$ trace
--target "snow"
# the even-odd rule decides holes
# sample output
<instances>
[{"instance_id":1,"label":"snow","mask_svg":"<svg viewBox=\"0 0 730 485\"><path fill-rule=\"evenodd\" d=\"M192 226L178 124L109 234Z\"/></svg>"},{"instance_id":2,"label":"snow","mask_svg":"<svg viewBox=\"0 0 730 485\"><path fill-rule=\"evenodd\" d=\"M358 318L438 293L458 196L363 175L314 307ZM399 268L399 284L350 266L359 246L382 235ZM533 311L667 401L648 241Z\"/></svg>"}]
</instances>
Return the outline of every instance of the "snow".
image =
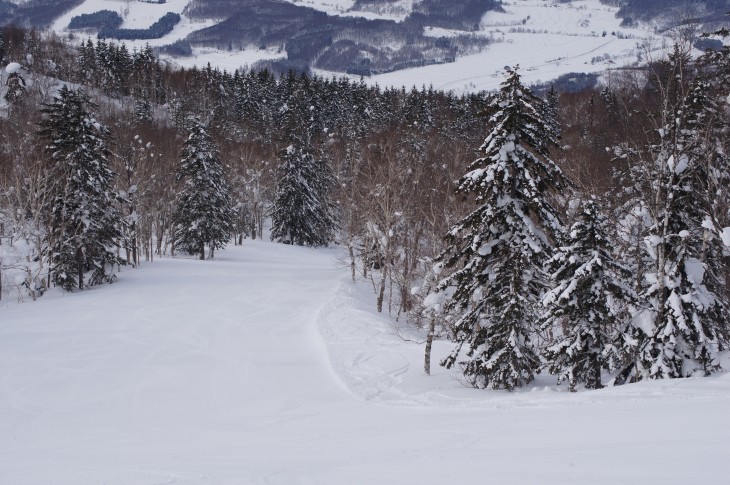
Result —
<instances>
[{"instance_id":1,"label":"snow","mask_svg":"<svg viewBox=\"0 0 730 485\"><path fill-rule=\"evenodd\" d=\"M720 234L722 240L724 245L728 248L730 248L730 227L727 227L723 228Z\"/></svg>"},{"instance_id":2,"label":"snow","mask_svg":"<svg viewBox=\"0 0 730 485\"><path fill-rule=\"evenodd\" d=\"M89 14L104 10L116 11L122 18L123 22L120 28L129 29L145 29L153 24L168 12L181 14L191 0L168 0L163 4L124 0L87 0L81 4L54 21L52 29L57 31L68 27L71 18L83 14Z\"/></svg>"},{"instance_id":3,"label":"snow","mask_svg":"<svg viewBox=\"0 0 730 485\"><path fill-rule=\"evenodd\" d=\"M325 12L331 15L338 15L347 12L354 4L356 0L286 0L291 3L299 6L313 8L313 9Z\"/></svg>"},{"instance_id":4,"label":"snow","mask_svg":"<svg viewBox=\"0 0 730 485\"><path fill-rule=\"evenodd\" d=\"M654 484L713 483L730 473L727 409L730 405L730 376L648 382L573 394L554 385L554 378L542 374L533 385L512 393L471 389L460 384L457 372L435 365L452 350L452 343L434 342L432 376L423 376L422 334L374 313L372 290L367 282L352 283L339 261L345 254L339 249L313 249L247 240L244 246L217 252L215 260L165 259L120 274L119 282L71 294L52 292L34 303L0 302L0 481L10 484L107 485L196 484L413 484L470 483L488 476L490 483L531 484ZM672 425L680 416L691 416L691 424Z\"/></svg>"},{"instance_id":5,"label":"snow","mask_svg":"<svg viewBox=\"0 0 730 485\"><path fill-rule=\"evenodd\" d=\"M275 49L251 49L231 51L208 48L193 48L193 56L176 58L169 60L173 65L186 68L199 67L203 67L209 63L213 66L229 72L233 72L237 69L249 67L258 61L263 60L277 59L286 57L286 52Z\"/></svg>"},{"instance_id":6,"label":"snow","mask_svg":"<svg viewBox=\"0 0 730 485\"><path fill-rule=\"evenodd\" d=\"M7 75L11 75L19 72L22 68L20 64L15 62L11 62L5 67L5 71Z\"/></svg>"},{"instance_id":7,"label":"snow","mask_svg":"<svg viewBox=\"0 0 730 485\"><path fill-rule=\"evenodd\" d=\"M370 85L402 87L430 85L437 89L452 90L458 93L497 89L503 80L503 66L520 64L524 83L547 82L569 72L604 73L608 69L659 58L671 45L671 32L656 35L651 26L628 28L619 26L621 21L615 15L617 9L603 4L598 0L576 0L571 3L547 2L543 0L512 0L503 4L506 13L488 12L481 21L481 30L474 34L496 40L485 51L460 57L453 63L434 65L382 74L364 79ZM87 0L52 23L52 30L64 34L72 16L106 9L119 12L124 20L122 28L146 28L168 12L180 13L183 19L169 34L160 39L145 41L123 41L131 48L142 49L147 42L154 47L170 44L195 31L216 24L215 20L195 22L185 16L184 9L191 0L170 0L160 5L128 0ZM171 59L174 64L185 67L212 65L229 71L252 64L258 60L285 57L286 53L277 49L259 50L225 51L206 48L195 50L192 58ZM389 3L387 11L375 12L350 11L355 0L288 0L295 4L310 7L335 15L381 18L402 21L412 9L413 0L403 0ZM435 36L451 36L459 34L455 31L429 27L425 34ZM327 77L342 74L316 70L317 74Z\"/></svg>"},{"instance_id":8,"label":"snow","mask_svg":"<svg viewBox=\"0 0 730 485\"><path fill-rule=\"evenodd\" d=\"M184 15L184 10L191 0L168 0L163 4L152 4L138 1L118 0L87 0L81 4L55 20L51 26L51 30L61 33L73 32L79 40L84 40L87 36L81 31L67 30L68 26L72 18L79 15L92 13L102 10L110 10L119 13L123 20L121 28L147 28L169 12L181 14L181 20L170 33L159 39L123 41L130 50L135 49L140 50L148 44L154 47L166 45L185 38L190 33L216 24L216 21L194 21ZM204 66L208 60L198 60L197 66ZM203 57L207 52L199 52Z\"/></svg>"},{"instance_id":9,"label":"snow","mask_svg":"<svg viewBox=\"0 0 730 485\"><path fill-rule=\"evenodd\" d=\"M636 63L640 56L645 62L648 57L661 58L663 52L671 46L671 40L654 33L650 26L635 28L620 27L621 19L615 17L617 9L603 4L598 0L581 0L570 3L547 2L543 0L515 0L502 3L506 13L488 12L481 21L481 29L477 34L496 40L483 52L459 57L454 63L427 66L374 76L364 79L368 84L384 86L413 86L432 85L435 89L452 90L458 93L497 89L504 78L503 66L519 64L523 82L530 84L549 81L569 72L598 73ZM442 29L427 29L427 35L455 35L455 32ZM316 71L327 77L328 72Z\"/></svg>"}]
</instances>

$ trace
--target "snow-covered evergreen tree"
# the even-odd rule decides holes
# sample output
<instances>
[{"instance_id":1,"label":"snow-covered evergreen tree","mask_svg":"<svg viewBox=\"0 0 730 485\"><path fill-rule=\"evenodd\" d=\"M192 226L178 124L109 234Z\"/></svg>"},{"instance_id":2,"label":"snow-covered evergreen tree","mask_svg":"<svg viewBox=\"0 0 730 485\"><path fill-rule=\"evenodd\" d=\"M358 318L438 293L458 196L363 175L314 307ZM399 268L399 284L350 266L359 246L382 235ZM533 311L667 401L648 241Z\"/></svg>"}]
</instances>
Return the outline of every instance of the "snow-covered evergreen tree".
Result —
<instances>
[{"instance_id":1,"label":"snow-covered evergreen tree","mask_svg":"<svg viewBox=\"0 0 730 485\"><path fill-rule=\"evenodd\" d=\"M553 85L551 85L550 90L546 93L544 103L542 103L542 116L545 121L547 127L550 131L552 137L556 140L560 138L561 134L559 119L559 113L560 109L559 102L559 96Z\"/></svg>"},{"instance_id":2,"label":"snow-covered evergreen tree","mask_svg":"<svg viewBox=\"0 0 730 485\"><path fill-rule=\"evenodd\" d=\"M11 105L15 104L21 101L27 93L26 87L26 83L19 71L14 71L8 74L6 82L7 90L4 99Z\"/></svg>"},{"instance_id":3,"label":"snow-covered evergreen tree","mask_svg":"<svg viewBox=\"0 0 730 485\"><path fill-rule=\"evenodd\" d=\"M136 100L134 112L135 118L139 123L151 123L153 120L153 114L152 105L148 97L146 90L143 90L140 98Z\"/></svg>"},{"instance_id":4,"label":"snow-covered evergreen tree","mask_svg":"<svg viewBox=\"0 0 730 485\"><path fill-rule=\"evenodd\" d=\"M337 224L336 209L330 197L330 191L334 184L334 177L329 166L322 157L315 157L307 144L299 140L286 148L281 155L282 162L279 168L280 175L278 180L274 205L272 212L272 226L271 239L297 245L318 246L327 245L333 239Z\"/></svg>"},{"instance_id":5,"label":"snow-covered evergreen tree","mask_svg":"<svg viewBox=\"0 0 730 485\"><path fill-rule=\"evenodd\" d=\"M176 248L191 254L199 254L201 260L205 259L205 246L209 247L211 256L216 249L223 248L234 234L234 207L230 197L228 184L225 178L219 152L206 128L199 118L189 119L189 135L184 145L177 173L178 180L184 180L184 185L177 197L176 209L173 217L174 221L173 238Z\"/></svg>"},{"instance_id":6,"label":"snow-covered evergreen tree","mask_svg":"<svg viewBox=\"0 0 730 485\"><path fill-rule=\"evenodd\" d=\"M558 383L567 381L572 392L578 384L583 382L588 390L602 388L601 373L611 362L622 359L620 355L611 355L615 329L623 326L621 321L628 303L634 299L628 283L629 271L614 260L605 230L606 221L596 200L591 198L582 205L580 218L571 228L563 245L548 262L553 286L543 298L543 304L546 308L541 320L546 333L552 337L543 352L550 372L558 375Z\"/></svg>"},{"instance_id":7,"label":"snow-covered evergreen tree","mask_svg":"<svg viewBox=\"0 0 730 485\"><path fill-rule=\"evenodd\" d=\"M119 197L112 191L113 172L109 168L107 141L108 129L96 121L91 112L95 107L83 92L68 89L65 85L54 99L42 109L45 117L41 124L41 136L47 141L46 150L51 160L51 167L55 180L48 224L51 244L50 251L51 269L55 283L68 290L85 287L85 272L92 271L88 283L92 285L111 280L114 265L124 263L112 249L120 244L122 218L115 204Z\"/></svg>"},{"instance_id":8,"label":"snow-covered evergreen tree","mask_svg":"<svg viewBox=\"0 0 730 485\"><path fill-rule=\"evenodd\" d=\"M710 169L716 148L716 140L706 137L714 109L710 109L702 80L687 82L688 56L677 46L668 63L666 80L662 83L664 104L660 118L659 141L648 151L651 158L646 164L648 202L653 222L645 239L645 247L650 263L642 296L649 304L636 314L634 324L627 330L637 342L636 373L632 379L686 377L698 372L707 374L719 369L717 352L725 325L727 305L726 296L718 292L720 288L718 266L721 252L718 232L714 226L713 202L708 185L712 178Z\"/></svg>"},{"instance_id":9,"label":"snow-covered evergreen tree","mask_svg":"<svg viewBox=\"0 0 730 485\"><path fill-rule=\"evenodd\" d=\"M474 196L479 207L452 228L446 238L450 248L440 258L447 267L461 267L439 284L442 289L454 286L454 292L446 307L459 315L454 325L457 347L441 364L449 367L458 361L462 346L467 345L467 359L461 362L464 375L477 388L510 389L530 382L539 366L539 358L531 341L541 297L546 289L546 277L542 266L552 255L554 242L560 230L559 218L548 197L566 185L561 171L549 157L548 149L556 144L552 131L540 114L542 101L522 84L516 69L507 69L508 76L490 105L489 132L481 149L485 155L470 164L470 171L460 179L458 193Z\"/></svg>"}]
</instances>

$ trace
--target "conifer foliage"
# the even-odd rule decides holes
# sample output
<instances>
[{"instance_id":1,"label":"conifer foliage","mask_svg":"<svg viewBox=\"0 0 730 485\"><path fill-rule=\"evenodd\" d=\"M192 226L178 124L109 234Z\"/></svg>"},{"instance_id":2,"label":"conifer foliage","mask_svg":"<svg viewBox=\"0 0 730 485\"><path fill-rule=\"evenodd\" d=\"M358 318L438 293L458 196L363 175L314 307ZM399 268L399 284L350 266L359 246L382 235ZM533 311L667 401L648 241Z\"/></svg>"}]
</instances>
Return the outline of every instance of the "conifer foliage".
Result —
<instances>
[{"instance_id":1,"label":"conifer foliage","mask_svg":"<svg viewBox=\"0 0 730 485\"><path fill-rule=\"evenodd\" d=\"M325 160L314 156L308 144L298 141L285 149L281 155L282 161L279 169L280 173L272 215L272 228L271 239L291 244L311 246L325 246L333 239L336 226L336 211L329 194L334 182L334 176Z\"/></svg>"},{"instance_id":2,"label":"conifer foliage","mask_svg":"<svg viewBox=\"0 0 730 485\"><path fill-rule=\"evenodd\" d=\"M577 384L582 383L589 389L602 388L601 372L622 357L612 354L613 331L620 325L627 302L632 301L632 293L626 282L629 276L628 270L615 261L610 250L610 243L605 230L606 218L601 214L598 202L594 198L583 203L579 220L571 227L564 244L549 261L553 288L542 298L546 310L541 321L546 333L554 336L544 352L550 372L557 375L559 383L567 380L571 391L575 390Z\"/></svg>"},{"instance_id":3,"label":"conifer foliage","mask_svg":"<svg viewBox=\"0 0 730 485\"><path fill-rule=\"evenodd\" d=\"M205 126L197 117L189 120L189 135L184 145L177 175L178 180L184 180L183 189L178 193L174 219L173 239L176 248L191 254L199 254L201 260L205 259L205 247L208 246L212 255L216 249L223 248L233 235L234 229L234 209L229 193L229 187L225 178L219 152Z\"/></svg>"},{"instance_id":4,"label":"conifer foliage","mask_svg":"<svg viewBox=\"0 0 730 485\"><path fill-rule=\"evenodd\" d=\"M45 116L40 134L47 142L45 149L51 160L51 169L55 182L52 189L52 203L48 216L50 247L53 281L68 291L76 287L83 290L87 271L91 273L88 284L92 285L111 280L114 264L124 264L112 249L120 244L122 218L115 205L119 197L112 191L113 172L109 169L108 130L95 120L91 111L96 108L84 92L72 90L64 86L52 102L46 105L42 111Z\"/></svg>"},{"instance_id":5,"label":"conifer foliage","mask_svg":"<svg viewBox=\"0 0 730 485\"><path fill-rule=\"evenodd\" d=\"M718 161L717 144L713 136L708 136L716 108L711 105L702 79L687 82L689 58L678 46L667 63L667 76L663 84L665 103L660 119L660 141L649 149L650 158L644 166L654 204L650 205L653 223L644 242L651 267L647 274L643 297L650 305L636 316L635 332L639 335L638 364L640 374L634 378L672 378L689 376L696 372L708 374L719 369L717 351L725 323L727 303L718 283L719 239L713 221L715 217L710 189L714 170Z\"/></svg>"},{"instance_id":6,"label":"conifer foliage","mask_svg":"<svg viewBox=\"0 0 730 485\"><path fill-rule=\"evenodd\" d=\"M566 185L562 173L549 156L548 149L556 143L547 121L541 117L542 101L523 85L516 70L507 69L508 76L489 108L491 115L488 121L489 133L481 148L485 156L473 162L468 173L461 178L457 191L466 195L473 195L479 207L452 228L445 239L452 249L440 257L446 267L460 267L440 283L442 290L453 286L453 295L448 304L449 309L460 314L455 324L457 347L441 364L450 367L458 360L461 349L466 344L468 360L461 362L465 378L477 388L510 389L530 382L539 366L539 358L530 340L538 317L538 304L547 284L542 264L551 257L553 241L557 238L560 228L558 215L546 197Z\"/></svg>"},{"instance_id":7,"label":"conifer foliage","mask_svg":"<svg viewBox=\"0 0 730 485\"><path fill-rule=\"evenodd\" d=\"M18 72L14 72L9 74L6 83L7 91L4 97L7 102L11 104L18 103L27 94L26 83L22 76Z\"/></svg>"}]
</instances>

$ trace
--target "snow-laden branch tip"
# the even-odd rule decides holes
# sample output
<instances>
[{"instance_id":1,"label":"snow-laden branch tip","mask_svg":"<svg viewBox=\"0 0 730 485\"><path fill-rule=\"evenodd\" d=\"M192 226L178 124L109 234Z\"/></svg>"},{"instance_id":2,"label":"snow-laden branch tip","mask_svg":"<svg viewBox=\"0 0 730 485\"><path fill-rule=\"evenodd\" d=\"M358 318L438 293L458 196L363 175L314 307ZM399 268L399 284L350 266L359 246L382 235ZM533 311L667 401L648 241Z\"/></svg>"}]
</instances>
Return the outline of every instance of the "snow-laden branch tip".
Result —
<instances>
[{"instance_id":1,"label":"snow-laden branch tip","mask_svg":"<svg viewBox=\"0 0 730 485\"><path fill-rule=\"evenodd\" d=\"M728 248L730 248L730 227L724 227L720 233L720 236L724 245Z\"/></svg>"}]
</instances>

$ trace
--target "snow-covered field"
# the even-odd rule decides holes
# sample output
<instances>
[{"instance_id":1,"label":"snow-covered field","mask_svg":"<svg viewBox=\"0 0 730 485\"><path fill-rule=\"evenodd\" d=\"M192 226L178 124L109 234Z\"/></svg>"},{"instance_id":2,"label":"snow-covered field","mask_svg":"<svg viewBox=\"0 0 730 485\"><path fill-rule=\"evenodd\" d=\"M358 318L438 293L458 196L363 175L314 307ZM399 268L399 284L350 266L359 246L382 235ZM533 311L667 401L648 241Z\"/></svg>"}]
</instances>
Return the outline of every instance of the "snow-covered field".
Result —
<instances>
[{"instance_id":1,"label":"snow-covered field","mask_svg":"<svg viewBox=\"0 0 730 485\"><path fill-rule=\"evenodd\" d=\"M484 482L498 484L655 484L724 483L730 476L730 375L671 381L649 382L590 392L569 393L554 386L547 376L528 388L512 393L474 390L460 385L456 373L436 366L432 378L422 375L422 346L399 338L387 318L373 313L372 294L367 284L350 282L338 249L309 249L248 240L244 246L221 251L215 260L165 259L122 273L117 283L73 294L53 293L32 304L3 301L0 307L0 483L13 485L258 484L432 484ZM435 361L452 348L441 341L435 348ZM401 329L412 340L420 337Z\"/></svg>"},{"instance_id":2,"label":"snow-covered field","mask_svg":"<svg viewBox=\"0 0 730 485\"><path fill-rule=\"evenodd\" d=\"M482 29L475 35L489 36L497 41L484 52L463 56L453 63L403 70L367 78L366 82L383 86L414 86L433 85L436 89L452 90L458 93L499 88L504 66L519 64L527 83L546 82L569 72L603 72L608 69L633 64L639 59L661 58L663 48L672 43L670 38L656 35L652 26L645 25L640 28L623 28L615 15L617 9L603 4L598 0L576 0L568 4L552 0L507 0L503 2L505 13L489 12L481 20ZM195 22L184 15L184 9L190 0L169 0L164 4L149 4L144 2L124 0L88 0L54 22L52 30L64 34L73 16L105 9L119 12L124 19L123 28L146 28L169 11L182 14L182 21L164 38L147 41L124 41L132 48L141 48L148 42L153 46L167 45L183 38L194 31L212 25L215 21ZM282 57L286 53L273 50L224 51L213 49L196 49L192 58L172 59L173 63L184 67L212 65L229 70L252 64L258 60ZM350 11L355 0L288 0L295 4L314 8L332 14L401 20L412 10L413 0L403 0L390 5L388 12L362 12ZM429 35L455 35L442 29L432 29ZM337 73L317 71L321 75L329 77Z\"/></svg>"},{"instance_id":3,"label":"snow-covered field","mask_svg":"<svg viewBox=\"0 0 730 485\"><path fill-rule=\"evenodd\" d=\"M51 30L61 34L66 34L70 32L67 28L72 18L79 15L92 13L103 10L110 10L116 12L122 17L123 21L121 28L146 28L152 25L168 12L181 14L191 0L168 0L163 4L154 4L130 0L86 0L85 2L55 20L51 26ZM170 33L160 39L125 41L130 51L135 48L139 50L148 44L154 47L166 45L185 38L189 34L200 29L215 25L214 21L199 22L192 20L185 15L181 15L181 20ZM85 33L76 31L75 35L85 40ZM206 62L198 63L199 67L205 66Z\"/></svg>"},{"instance_id":4,"label":"snow-covered field","mask_svg":"<svg viewBox=\"0 0 730 485\"><path fill-rule=\"evenodd\" d=\"M625 28L620 26L621 20L615 17L618 8L606 6L598 0L574 1L568 4L542 0L505 0L503 4L505 12L488 12L482 19L479 34L496 40L484 52L460 57L454 63L403 70L367 78L366 83L384 86L420 86L432 84L435 89L452 90L458 93L497 89L504 78L504 66L520 64L523 81L529 84L549 81L567 73L601 73L609 69L635 64L640 58L642 63L652 58L660 59L672 39L656 36L651 26L646 25L639 28ZM448 36L455 33L434 28L429 35Z\"/></svg>"}]
</instances>

